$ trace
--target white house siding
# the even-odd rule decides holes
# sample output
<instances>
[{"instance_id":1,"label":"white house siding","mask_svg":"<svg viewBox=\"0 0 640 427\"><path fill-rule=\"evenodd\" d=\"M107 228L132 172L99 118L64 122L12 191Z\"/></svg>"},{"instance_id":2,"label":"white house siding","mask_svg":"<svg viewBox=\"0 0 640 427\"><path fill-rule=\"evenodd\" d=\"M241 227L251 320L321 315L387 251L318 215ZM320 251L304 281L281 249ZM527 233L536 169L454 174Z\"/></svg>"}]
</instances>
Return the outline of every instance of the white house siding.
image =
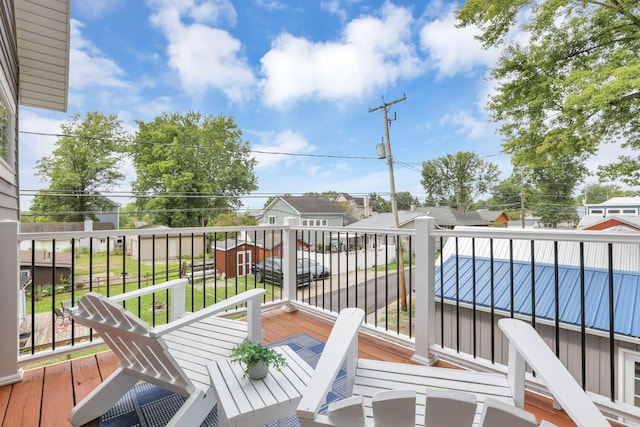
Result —
<instances>
[{"instance_id":1,"label":"white house siding","mask_svg":"<svg viewBox=\"0 0 640 427\"><path fill-rule=\"evenodd\" d=\"M0 90L8 111L14 118L10 124L12 128L7 130L10 140L9 155L8 162L0 158L0 220L5 219L19 220L19 205L18 182L17 113L18 97L17 93L18 79L18 66L13 9L13 2L6 0L2 0L0 4L0 43L0 64L2 71L0 75Z\"/></svg>"}]
</instances>

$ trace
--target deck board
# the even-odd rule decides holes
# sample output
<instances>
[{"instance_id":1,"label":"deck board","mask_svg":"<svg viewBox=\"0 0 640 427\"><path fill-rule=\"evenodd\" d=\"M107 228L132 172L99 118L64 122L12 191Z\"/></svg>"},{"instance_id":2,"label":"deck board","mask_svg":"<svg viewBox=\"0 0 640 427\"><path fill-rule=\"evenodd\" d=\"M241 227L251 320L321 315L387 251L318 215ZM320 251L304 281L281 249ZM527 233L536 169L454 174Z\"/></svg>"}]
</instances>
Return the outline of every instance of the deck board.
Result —
<instances>
[{"instance_id":1,"label":"deck board","mask_svg":"<svg viewBox=\"0 0 640 427\"><path fill-rule=\"evenodd\" d=\"M43 390L41 414L42 420L48 420L47 425L54 427L69 425L65 418L58 415L59 414L69 413L74 406L72 380L72 374L68 363L59 363L45 368L44 386Z\"/></svg>"},{"instance_id":2,"label":"deck board","mask_svg":"<svg viewBox=\"0 0 640 427\"><path fill-rule=\"evenodd\" d=\"M0 387L0 427L24 426L29 427L70 426L67 420L70 407L92 390L117 367L118 360L112 352L103 352L95 355L87 356L36 369L26 371L22 382ZM331 330L333 323L302 311L288 313L281 310L263 312L264 343L269 343L302 333L307 334L325 342ZM360 333L359 340L359 354L362 358L410 363L413 350ZM551 400L527 391L524 408L536 415L538 421L545 419L561 427L575 426L563 411L553 409ZM438 367L452 367L444 362L437 362ZM95 420L85 426L97 427L99 423Z\"/></svg>"},{"instance_id":3,"label":"deck board","mask_svg":"<svg viewBox=\"0 0 640 427\"><path fill-rule=\"evenodd\" d=\"M41 399L43 386L44 368L31 371L26 371L22 381L13 385L8 407L4 419L3 426L39 427L41 419Z\"/></svg>"}]
</instances>

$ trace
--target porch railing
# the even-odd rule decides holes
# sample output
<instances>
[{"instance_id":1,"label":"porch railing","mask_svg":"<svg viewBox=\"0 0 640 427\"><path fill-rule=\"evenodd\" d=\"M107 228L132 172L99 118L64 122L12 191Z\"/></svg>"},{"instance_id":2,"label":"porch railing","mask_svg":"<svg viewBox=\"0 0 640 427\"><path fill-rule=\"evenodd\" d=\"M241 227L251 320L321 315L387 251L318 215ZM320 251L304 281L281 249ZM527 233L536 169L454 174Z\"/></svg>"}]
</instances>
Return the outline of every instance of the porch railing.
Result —
<instances>
[{"instance_id":1,"label":"porch railing","mask_svg":"<svg viewBox=\"0 0 640 427\"><path fill-rule=\"evenodd\" d=\"M531 322L580 383L607 413L640 423L639 410L623 402L624 363L621 354L640 355L640 339L631 327L619 328L619 312L640 303L640 282L632 282L640 273L640 234L483 228L437 229L431 218L417 218L415 230L365 229L297 226L291 219L285 226L191 228L72 233L19 233L17 222L0 222L2 247L33 247L30 260L21 259L19 250L1 258L0 315L4 322L0 334L2 342L16 344L0 348L0 384L19 380L21 365L78 351L88 339L72 324L59 329L54 310L74 302L90 289L112 296L180 277L188 279L184 309L193 311L252 287L266 288L265 304L282 304L285 309L305 308L330 317L345 307L361 307L367 312L366 329L415 348L414 360L431 364L439 357L476 369L505 371L506 343L496 327L501 317L517 317ZM127 308L154 325L168 322L173 303L166 290L125 303ZM254 264L271 257L282 265L282 283L258 282L252 272ZM591 324L587 278L594 279L602 289L600 314L605 312L607 319ZM307 266L311 261L329 271L298 283L301 262ZM543 384L530 372L527 385L544 392ZM565 271L569 266L577 279L569 287ZM31 334L20 348L18 335L13 330ZM640 309L624 321L640 323ZM397 270L397 256L403 253L404 271ZM407 310L403 310L401 290L404 286ZM569 308L577 313L570 319L565 315ZM43 324L48 326L44 340L40 329ZM46 252L45 242L51 249L49 257L38 252ZM71 273L67 280L62 273L68 268ZM18 325L19 312L25 320ZM22 291L14 284L22 281ZM524 300L518 292L527 292Z\"/></svg>"}]
</instances>

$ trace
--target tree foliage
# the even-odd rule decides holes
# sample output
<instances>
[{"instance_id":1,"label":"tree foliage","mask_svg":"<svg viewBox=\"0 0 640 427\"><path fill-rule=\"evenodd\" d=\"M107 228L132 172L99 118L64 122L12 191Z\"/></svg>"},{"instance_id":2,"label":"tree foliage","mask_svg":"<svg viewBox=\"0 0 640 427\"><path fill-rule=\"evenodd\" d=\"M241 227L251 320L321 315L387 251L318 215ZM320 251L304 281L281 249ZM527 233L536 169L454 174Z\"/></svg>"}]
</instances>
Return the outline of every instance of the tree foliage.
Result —
<instances>
[{"instance_id":1,"label":"tree foliage","mask_svg":"<svg viewBox=\"0 0 640 427\"><path fill-rule=\"evenodd\" d=\"M576 187L581 181L585 173L583 166L573 161L572 157L568 156L564 158L558 158L546 163L541 163L532 169L529 177L535 190L529 197L533 199L529 204L535 215L539 216L542 222L550 224L555 228L560 222L572 222L577 223L578 219L576 208L573 202L573 194Z\"/></svg>"},{"instance_id":2,"label":"tree foliage","mask_svg":"<svg viewBox=\"0 0 640 427\"><path fill-rule=\"evenodd\" d=\"M71 115L70 122L61 125L62 136L58 137L52 154L36 161L36 175L49 183L48 188L39 192L34 198L30 209L39 221L81 221L85 219L96 219L95 212L112 209L113 203L100 194L120 182L124 177L120 169L120 165L126 150L128 136L123 128L123 122L115 115L108 116L98 112L90 112L83 116L79 114Z\"/></svg>"},{"instance_id":3,"label":"tree foliage","mask_svg":"<svg viewBox=\"0 0 640 427\"><path fill-rule=\"evenodd\" d=\"M510 211L520 209L522 202L521 195L522 189L520 176L512 175L512 176L502 181L493 187L491 199L488 202L488 208L494 210L501 210ZM525 200L526 202L529 198L525 196Z\"/></svg>"},{"instance_id":4,"label":"tree foliage","mask_svg":"<svg viewBox=\"0 0 640 427\"><path fill-rule=\"evenodd\" d=\"M308 197L323 197L332 202L334 202L337 197L341 194L335 191L325 191L323 192L309 192L303 193L303 196Z\"/></svg>"},{"instance_id":5,"label":"tree foliage","mask_svg":"<svg viewBox=\"0 0 640 427\"><path fill-rule=\"evenodd\" d=\"M569 159L580 165L597 150L601 142L621 141L626 148L640 149L640 3L636 0L551 0L540 2L533 0L467 0L457 14L462 26L476 25L482 30L479 39L487 47L505 46L502 56L491 74L498 86L488 105L493 118L501 124L500 131L505 138L504 149L513 155L513 163L539 169L550 162L560 165ZM628 156L601 171L609 178L619 177L631 184L640 182L640 158ZM526 18L526 23L519 28L528 36L523 44L509 40L510 34ZM525 40L523 36L512 40Z\"/></svg>"},{"instance_id":6,"label":"tree foliage","mask_svg":"<svg viewBox=\"0 0 640 427\"><path fill-rule=\"evenodd\" d=\"M417 197L412 196L410 192L406 191L396 192L396 204L398 210L410 210L416 207L421 205Z\"/></svg>"},{"instance_id":7,"label":"tree foliage","mask_svg":"<svg viewBox=\"0 0 640 427\"><path fill-rule=\"evenodd\" d=\"M625 193L620 186L613 184L592 184L584 187L580 194L575 199L576 205L591 204L599 204L604 202L613 197L620 197L625 195Z\"/></svg>"},{"instance_id":8,"label":"tree foliage","mask_svg":"<svg viewBox=\"0 0 640 427\"><path fill-rule=\"evenodd\" d=\"M492 163L483 161L476 153L461 151L454 155L449 154L434 160L423 162L422 178L421 182L427 193L426 205L441 206L449 206L462 211L468 210L476 197L491 190L499 175L498 167Z\"/></svg>"},{"instance_id":9,"label":"tree foliage","mask_svg":"<svg viewBox=\"0 0 640 427\"><path fill-rule=\"evenodd\" d=\"M231 227L254 226L258 225L258 220L248 213L239 214L235 212L226 212L218 215L213 221L213 226L227 227ZM219 241L222 240L234 238L238 235L238 232L225 232L221 233L214 233L214 239Z\"/></svg>"},{"instance_id":10,"label":"tree foliage","mask_svg":"<svg viewBox=\"0 0 640 427\"><path fill-rule=\"evenodd\" d=\"M139 207L148 212L153 222L170 226L206 226L211 219L220 213L235 210L241 205L240 196L257 188L256 179L253 170L256 161L250 155L248 142L242 142L242 133L232 118L221 116L202 116L194 111L184 114L164 114L149 122L137 121L139 128L132 151L138 177L133 186Z\"/></svg>"},{"instance_id":11,"label":"tree foliage","mask_svg":"<svg viewBox=\"0 0 640 427\"><path fill-rule=\"evenodd\" d=\"M388 213L392 211L391 205L390 201L380 196L375 193L371 193L368 197L369 197L369 204L373 212L378 213Z\"/></svg>"}]
</instances>

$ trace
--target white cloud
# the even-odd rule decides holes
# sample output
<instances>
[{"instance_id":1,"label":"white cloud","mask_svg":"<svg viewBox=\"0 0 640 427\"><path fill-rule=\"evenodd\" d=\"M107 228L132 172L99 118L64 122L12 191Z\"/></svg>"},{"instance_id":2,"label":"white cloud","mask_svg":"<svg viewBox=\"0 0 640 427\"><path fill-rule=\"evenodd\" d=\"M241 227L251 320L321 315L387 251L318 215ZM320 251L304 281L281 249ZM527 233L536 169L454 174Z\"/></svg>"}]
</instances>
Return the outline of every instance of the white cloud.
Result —
<instances>
[{"instance_id":1,"label":"white cloud","mask_svg":"<svg viewBox=\"0 0 640 427\"><path fill-rule=\"evenodd\" d=\"M346 20L346 11L340 7L340 0L322 0L320 5L322 9L337 15L342 21Z\"/></svg>"},{"instance_id":2,"label":"white cloud","mask_svg":"<svg viewBox=\"0 0 640 427\"><path fill-rule=\"evenodd\" d=\"M257 0L257 5L266 9L270 11L277 10L282 10L286 8L286 6L282 3L278 1L272 0Z\"/></svg>"},{"instance_id":3,"label":"white cloud","mask_svg":"<svg viewBox=\"0 0 640 427\"><path fill-rule=\"evenodd\" d=\"M83 37L82 32L84 24L71 18L71 35L70 50L69 81L70 89L79 91L86 88L105 87L113 88L126 86L126 82L122 78L125 74L123 70L110 58L106 56L95 46L88 40Z\"/></svg>"},{"instance_id":4,"label":"white cloud","mask_svg":"<svg viewBox=\"0 0 640 427\"><path fill-rule=\"evenodd\" d=\"M474 37L480 33L480 29L473 27L456 28L457 20L453 9L449 9L445 16L434 20L424 25L420 32L421 48L429 54L434 66L438 71L438 77L452 77L458 74L466 74L478 67L494 66L500 54L500 49L493 49L484 50L479 42Z\"/></svg>"},{"instance_id":5,"label":"white cloud","mask_svg":"<svg viewBox=\"0 0 640 427\"><path fill-rule=\"evenodd\" d=\"M261 144L252 145L252 150L273 153L310 153L316 150L316 147L308 142L302 135L291 130L287 130L277 133L267 132L258 134ZM292 164L293 157L285 155L257 153L253 153L258 163L256 168L270 168L278 164L285 163L287 166Z\"/></svg>"},{"instance_id":6,"label":"white cloud","mask_svg":"<svg viewBox=\"0 0 640 427\"><path fill-rule=\"evenodd\" d=\"M210 88L221 90L233 101L240 102L248 97L248 91L255 83L253 72L241 54L242 47L241 42L226 31L212 26L222 23L234 26L237 18L235 10L229 1L223 0L197 2L193 0L153 0L148 3L155 10L150 19L152 24L159 28L168 40L167 53L170 67L176 70L183 86L192 94L200 94ZM187 20L194 22L186 24Z\"/></svg>"},{"instance_id":7,"label":"white cloud","mask_svg":"<svg viewBox=\"0 0 640 427\"><path fill-rule=\"evenodd\" d=\"M471 139L475 139L489 135L492 130L486 120L480 120L475 118L465 111L458 111L457 113L445 115L440 121L441 124L451 124L457 127L456 133Z\"/></svg>"},{"instance_id":8,"label":"white cloud","mask_svg":"<svg viewBox=\"0 0 640 427\"><path fill-rule=\"evenodd\" d=\"M347 24L339 41L316 43L284 32L274 40L270 51L261 58L264 79L262 85L264 101L267 105L279 108L285 108L302 99L315 98L338 101L346 97L359 98L395 83L398 79L415 77L420 71L421 65L411 38L410 27L413 21L410 10L385 3L380 10L380 17L366 16L355 19Z\"/></svg>"}]
</instances>

